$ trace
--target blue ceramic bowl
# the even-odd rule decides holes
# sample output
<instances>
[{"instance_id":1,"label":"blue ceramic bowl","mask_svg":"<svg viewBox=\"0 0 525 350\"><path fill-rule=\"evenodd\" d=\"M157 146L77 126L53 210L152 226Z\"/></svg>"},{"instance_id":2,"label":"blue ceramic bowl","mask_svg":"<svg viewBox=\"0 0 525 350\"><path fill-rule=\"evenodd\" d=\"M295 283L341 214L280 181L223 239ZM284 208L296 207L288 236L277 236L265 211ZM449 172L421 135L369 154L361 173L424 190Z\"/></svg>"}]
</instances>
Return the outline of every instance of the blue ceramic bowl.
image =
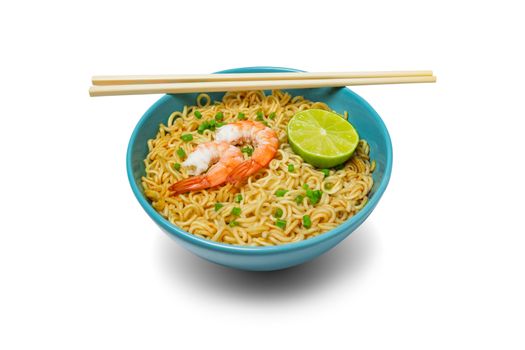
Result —
<instances>
[{"instance_id":1,"label":"blue ceramic bowl","mask_svg":"<svg viewBox=\"0 0 525 350\"><path fill-rule=\"evenodd\" d=\"M221 265L239 269L264 271L281 269L301 264L317 257L331 249L361 225L374 209L388 185L392 166L392 147L388 132L381 118L365 100L347 88L320 88L314 89L287 90L294 95L302 95L309 100L325 102L341 115L345 110L349 112L349 120L355 127L362 138L367 140L370 146L371 158L376 160L376 168L373 174L374 184L368 202L362 210L341 225L330 231L313 238L299 242L270 247L244 247L219 243L197 237L174 225L157 213L143 193L141 178L145 172L143 160L147 154L147 141L155 137L160 123L165 123L168 117L173 111L182 109L184 105L194 105L197 94L165 95L147 110L136 126L129 142L127 153L127 171L132 190L140 204L151 218L160 228L190 251L207 260ZM295 69L268 67L252 67L227 70L218 73L279 72L295 72ZM211 93L211 99L217 100L222 98L223 93Z\"/></svg>"}]
</instances>

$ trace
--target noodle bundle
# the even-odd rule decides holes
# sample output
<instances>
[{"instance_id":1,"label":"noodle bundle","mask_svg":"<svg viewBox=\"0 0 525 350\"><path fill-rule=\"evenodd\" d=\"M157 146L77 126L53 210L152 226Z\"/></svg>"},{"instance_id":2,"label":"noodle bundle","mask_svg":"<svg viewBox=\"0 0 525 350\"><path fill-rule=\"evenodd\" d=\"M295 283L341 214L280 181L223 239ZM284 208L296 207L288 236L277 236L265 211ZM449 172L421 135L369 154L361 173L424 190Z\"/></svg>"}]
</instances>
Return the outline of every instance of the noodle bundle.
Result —
<instances>
[{"instance_id":1,"label":"noodle bundle","mask_svg":"<svg viewBox=\"0 0 525 350\"><path fill-rule=\"evenodd\" d=\"M148 141L149 152L145 160L145 176L141 179L145 194L157 211L175 225L197 236L219 242L239 245L262 246L276 245L304 240L316 236L336 227L354 215L367 203L368 195L373 185L372 174L376 163L369 158L369 146L365 140L360 140L357 149L347 162L336 169L316 169L293 152L287 141L286 129L288 122L297 112L312 108L331 110L325 103L311 101L279 91L274 91L266 97L263 91L227 92L221 101L212 102L207 94L198 95L196 106L185 106L182 111L175 111L169 117L166 124L161 124L155 138ZM216 114L222 112L221 123L236 122L242 119L262 121L277 132L280 145L275 157L266 168L251 176L240 187L229 183L214 188L173 196L168 189L171 185L190 176L180 164L199 144L214 140L215 132L212 127L203 130L198 127L204 123L216 124ZM182 136L192 134L192 140L183 140Z\"/></svg>"}]
</instances>

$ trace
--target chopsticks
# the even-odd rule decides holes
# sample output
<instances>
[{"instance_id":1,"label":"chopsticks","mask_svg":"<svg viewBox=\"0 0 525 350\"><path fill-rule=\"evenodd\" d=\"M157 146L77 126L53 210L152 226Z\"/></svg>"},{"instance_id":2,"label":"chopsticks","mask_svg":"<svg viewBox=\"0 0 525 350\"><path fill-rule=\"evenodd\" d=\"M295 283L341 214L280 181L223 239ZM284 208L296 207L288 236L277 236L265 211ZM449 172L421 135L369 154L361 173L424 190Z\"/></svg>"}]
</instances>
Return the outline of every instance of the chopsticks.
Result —
<instances>
[{"instance_id":1,"label":"chopsticks","mask_svg":"<svg viewBox=\"0 0 525 350\"><path fill-rule=\"evenodd\" d=\"M200 75L143 75L121 76L95 76L91 79L94 85L89 90L90 96L105 96L143 94L170 93L210 92L252 90L289 89L328 87L337 87L362 85L421 83L432 83L437 80L431 71L392 71L390 72L336 72L314 73L305 72L261 73L216 74Z\"/></svg>"},{"instance_id":2,"label":"chopsticks","mask_svg":"<svg viewBox=\"0 0 525 350\"><path fill-rule=\"evenodd\" d=\"M118 76L93 76L92 81L93 85L118 85L141 84L177 83L188 82L230 81L251 81L274 80L289 80L312 79L343 79L366 78L401 77L432 76L432 71L423 70L425 71L399 71L377 72L323 72L319 73L311 72L290 72L268 73L209 74L197 75L140 75Z\"/></svg>"}]
</instances>

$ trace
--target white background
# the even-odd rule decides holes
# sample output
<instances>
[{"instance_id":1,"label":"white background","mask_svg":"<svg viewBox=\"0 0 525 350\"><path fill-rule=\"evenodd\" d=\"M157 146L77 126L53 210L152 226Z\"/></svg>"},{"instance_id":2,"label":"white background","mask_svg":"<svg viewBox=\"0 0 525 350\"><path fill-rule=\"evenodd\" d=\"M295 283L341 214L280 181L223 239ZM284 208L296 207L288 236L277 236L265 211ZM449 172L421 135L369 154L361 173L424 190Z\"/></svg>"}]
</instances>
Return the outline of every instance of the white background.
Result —
<instances>
[{"instance_id":1,"label":"white background","mask_svg":"<svg viewBox=\"0 0 525 350\"><path fill-rule=\"evenodd\" d=\"M0 100L1 203L0 236L0 349L253 349L284 348L523 349L525 345L525 280L524 98L523 12L516 1L464 1L425 3L421 1L323 1L289 4L284 1L238 2L165 1L88 2L24 1L0 4ZM228 68L257 65L287 66L312 71L432 69L438 77L438 84L355 87L355 91L369 101L390 128L395 161L390 185L379 205L364 225L335 249L311 263L285 271L269 273L246 273L215 266L192 255L165 236L142 211L132 194L125 173L125 149L135 123L158 96L89 98L87 91L93 74L206 73Z\"/></svg>"}]
</instances>

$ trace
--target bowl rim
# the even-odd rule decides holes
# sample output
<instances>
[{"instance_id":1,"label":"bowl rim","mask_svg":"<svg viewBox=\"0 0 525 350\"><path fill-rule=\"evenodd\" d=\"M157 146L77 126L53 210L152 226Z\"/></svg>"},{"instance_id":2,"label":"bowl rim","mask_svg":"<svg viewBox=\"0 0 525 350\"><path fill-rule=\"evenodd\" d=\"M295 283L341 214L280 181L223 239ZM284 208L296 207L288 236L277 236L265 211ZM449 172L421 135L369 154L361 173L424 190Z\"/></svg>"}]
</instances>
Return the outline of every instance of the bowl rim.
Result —
<instances>
[{"instance_id":1,"label":"bowl rim","mask_svg":"<svg viewBox=\"0 0 525 350\"><path fill-rule=\"evenodd\" d=\"M366 100L348 88L344 87L345 92L356 98L371 115L376 118L381 129L380 131L386 142L386 160L384 177L378 186L375 194L359 212L338 226L317 236L297 242L293 242L275 246L242 246L217 242L201 238L186 231L173 224L157 212L141 192L134 178L132 164L133 145L138 134L144 124L150 117L154 110L171 97L167 94L161 97L145 112L136 125L129 140L126 155L126 165L128 181L135 196L142 207L151 219L168 233L177 237L188 243L196 245L202 248L215 250L227 253L265 255L303 249L319 244L343 233L355 223L362 223L376 206L385 191L391 176L393 155L390 136L384 122L378 114ZM304 72L297 69L283 67L263 66L254 66L228 69L219 71L213 74L236 73L247 73L255 71L282 72Z\"/></svg>"}]
</instances>

